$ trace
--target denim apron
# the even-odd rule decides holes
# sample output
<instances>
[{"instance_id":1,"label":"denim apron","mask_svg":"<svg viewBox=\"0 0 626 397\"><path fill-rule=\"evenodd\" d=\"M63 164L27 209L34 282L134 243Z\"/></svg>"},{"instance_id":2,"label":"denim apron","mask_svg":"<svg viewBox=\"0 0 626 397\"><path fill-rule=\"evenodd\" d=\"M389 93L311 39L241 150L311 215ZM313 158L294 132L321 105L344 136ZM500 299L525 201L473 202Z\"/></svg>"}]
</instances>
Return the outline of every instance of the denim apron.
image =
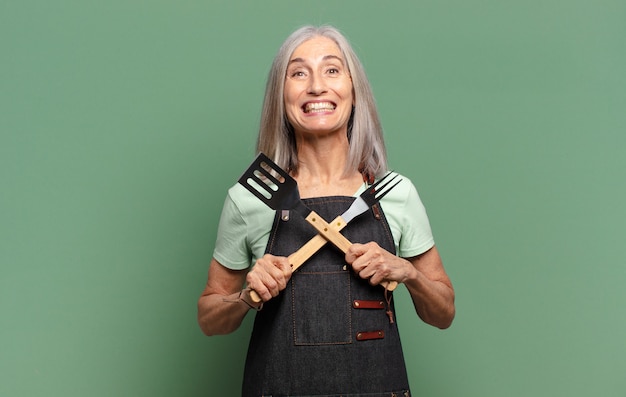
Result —
<instances>
[{"instance_id":1,"label":"denim apron","mask_svg":"<svg viewBox=\"0 0 626 397\"><path fill-rule=\"evenodd\" d=\"M294 272L285 290L278 296L265 303L263 309L256 314L245 366L242 396L263 396L284 397L289 396L406 397L410 395L407 375L396 322L392 315L394 309L391 293L385 294L382 286L373 286L356 275L345 261L345 254L328 242L298 270ZM294 252L318 232L295 212L277 211L266 252L277 256L287 256ZM382 210L377 206L351 221L342 232L351 242L364 243L374 241L390 252L395 253L394 241ZM343 213L353 201L354 197L334 196L302 200L306 205L328 221Z\"/></svg>"}]
</instances>

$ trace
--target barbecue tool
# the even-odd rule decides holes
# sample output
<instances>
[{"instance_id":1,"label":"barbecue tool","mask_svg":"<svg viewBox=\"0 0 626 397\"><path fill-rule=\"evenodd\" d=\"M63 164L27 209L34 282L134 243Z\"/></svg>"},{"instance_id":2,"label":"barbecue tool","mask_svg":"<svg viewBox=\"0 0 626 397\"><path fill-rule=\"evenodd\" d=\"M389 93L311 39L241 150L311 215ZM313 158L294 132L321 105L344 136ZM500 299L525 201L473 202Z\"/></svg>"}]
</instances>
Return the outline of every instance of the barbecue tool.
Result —
<instances>
[{"instance_id":1,"label":"barbecue tool","mask_svg":"<svg viewBox=\"0 0 626 397\"><path fill-rule=\"evenodd\" d=\"M370 186L358 197L354 201L348 209L342 214L336 217L333 221L329 223L336 231L342 230L351 220L365 212L381 199L394 187L401 182L401 178L392 185L388 187L391 182L399 176L396 174L382 185L380 184L393 174L389 173L378 181ZM312 238L297 251L288 257L293 271L297 270L311 256L328 242L320 233ZM395 287L387 289L393 290Z\"/></svg>"},{"instance_id":2,"label":"barbecue tool","mask_svg":"<svg viewBox=\"0 0 626 397\"><path fill-rule=\"evenodd\" d=\"M329 240L345 253L352 243L338 232L355 217L364 212L379 200L401 181L398 181L386 190L382 191L397 175L375 190L375 189L390 173L366 190L362 195L355 200L348 210L334 220L331 226L315 212L310 210L300 199L296 181L288 174L261 152L255 160L239 179L239 183L274 210L292 209L299 213L312 225L316 228L321 235L317 235L295 253L289 256L289 259L294 271ZM387 289L391 291L397 287L397 281L380 283ZM250 295L253 301L257 302L261 300L257 293L250 290Z\"/></svg>"}]
</instances>

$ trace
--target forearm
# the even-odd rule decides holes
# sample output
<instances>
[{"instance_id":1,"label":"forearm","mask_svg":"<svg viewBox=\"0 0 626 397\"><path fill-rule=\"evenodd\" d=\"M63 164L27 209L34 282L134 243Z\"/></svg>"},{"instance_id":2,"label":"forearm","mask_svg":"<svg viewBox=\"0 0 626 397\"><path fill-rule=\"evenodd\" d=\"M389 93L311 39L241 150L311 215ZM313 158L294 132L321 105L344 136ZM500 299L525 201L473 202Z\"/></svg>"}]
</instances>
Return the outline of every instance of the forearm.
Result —
<instances>
[{"instance_id":1,"label":"forearm","mask_svg":"<svg viewBox=\"0 0 626 397\"><path fill-rule=\"evenodd\" d=\"M431 249L415 257L406 259L405 266L406 276L402 281L406 286L411 296L416 312L423 321L441 329L449 328L455 316L455 296L453 286L445 270L437 248L434 245Z\"/></svg>"},{"instance_id":2,"label":"forearm","mask_svg":"<svg viewBox=\"0 0 626 397\"><path fill-rule=\"evenodd\" d=\"M420 318L425 322L441 329L449 328L455 316L455 309L454 302L455 298L452 286L443 281L429 279L421 272L413 267L408 278L404 282L411 296L416 311Z\"/></svg>"},{"instance_id":3,"label":"forearm","mask_svg":"<svg viewBox=\"0 0 626 397\"><path fill-rule=\"evenodd\" d=\"M229 295L224 295L216 293L203 295L198 301L198 322L201 329L207 336L228 334L235 331L241 324L245 316L251 307L240 299L240 291Z\"/></svg>"},{"instance_id":4,"label":"forearm","mask_svg":"<svg viewBox=\"0 0 626 397\"><path fill-rule=\"evenodd\" d=\"M225 267L216 260L212 259L209 271L207 283L197 303L197 320L202 331L208 336L231 333L239 327L250 307L250 306L240 299L240 294L244 284L247 270L233 270Z\"/></svg>"}]
</instances>

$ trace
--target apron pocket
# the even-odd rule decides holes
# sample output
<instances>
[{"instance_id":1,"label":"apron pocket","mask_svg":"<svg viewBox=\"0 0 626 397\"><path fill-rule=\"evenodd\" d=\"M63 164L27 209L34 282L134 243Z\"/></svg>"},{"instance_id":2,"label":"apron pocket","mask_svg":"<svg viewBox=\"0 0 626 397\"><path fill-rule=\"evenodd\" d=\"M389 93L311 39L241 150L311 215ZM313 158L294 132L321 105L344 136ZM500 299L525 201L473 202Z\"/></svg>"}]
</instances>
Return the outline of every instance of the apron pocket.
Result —
<instances>
[{"instance_id":1,"label":"apron pocket","mask_svg":"<svg viewBox=\"0 0 626 397\"><path fill-rule=\"evenodd\" d=\"M314 273L298 272L292 276L292 309L294 340L294 345L318 345L347 344L352 343L352 329L350 295L350 275L348 271Z\"/></svg>"}]
</instances>

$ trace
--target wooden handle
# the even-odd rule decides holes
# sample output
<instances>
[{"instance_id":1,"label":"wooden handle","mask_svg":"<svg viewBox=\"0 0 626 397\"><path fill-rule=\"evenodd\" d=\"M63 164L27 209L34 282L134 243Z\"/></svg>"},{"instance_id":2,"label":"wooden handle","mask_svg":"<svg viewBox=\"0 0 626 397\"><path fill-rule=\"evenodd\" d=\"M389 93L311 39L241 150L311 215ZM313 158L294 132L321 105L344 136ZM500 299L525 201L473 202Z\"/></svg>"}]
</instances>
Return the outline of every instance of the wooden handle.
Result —
<instances>
[{"instance_id":1,"label":"wooden handle","mask_svg":"<svg viewBox=\"0 0 626 397\"><path fill-rule=\"evenodd\" d=\"M332 223L332 226L329 224L320 216L314 211L311 212L305 219L318 230L322 236L344 252L345 254L352 244L348 239L339 232L347 223L340 217L336 218ZM395 281L388 282L383 280L380 284L389 291L393 291L397 287L398 283ZM320 248L318 248L308 256L310 256ZM318 235L313 238L320 237L320 235Z\"/></svg>"},{"instance_id":2,"label":"wooden handle","mask_svg":"<svg viewBox=\"0 0 626 397\"><path fill-rule=\"evenodd\" d=\"M343 252L346 253L352 244L349 240L342 235L339 231L332 227L320 216L314 211L311 211L309 215L305 218L311 225L315 227L322 236L332 243Z\"/></svg>"},{"instance_id":3,"label":"wooden handle","mask_svg":"<svg viewBox=\"0 0 626 397\"><path fill-rule=\"evenodd\" d=\"M398 285L398 282L396 281L382 281L380 284L387 290L391 292L392 291L396 289Z\"/></svg>"},{"instance_id":4,"label":"wooden handle","mask_svg":"<svg viewBox=\"0 0 626 397\"><path fill-rule=\"evenodd\" d=\"M320 233L313 237L299 249L288 257L289 262L292 267L292 271L296 271L301 266L314 254L329 241L330 241L345 253L352 244L349 240L339 233L348 223L340 216L336 217L332 222L328 223L316 213L313 211L307 216L306 220L316 228ZM384 281L380 284L389 291L393 291L398 285L397 281ZM250 296L251 300L258 303L262 300L255 290L250 290Z\"/></svg>"},{"instance_id":5,"label":"wooden handle","mask_svg":"<svg viewBox=\"0 0 626 397\"><path fill-rule=\"evenodd\" d=\"M258 303L262 301L261 297L255 291L251 289L250 291L249 289L249 294L250 298L253 302Z\"/></svg>"},{"instance_id":6,"label":"wooden handle","mask_svg":"<svg viewBox=\"0 0 626 397\"><path fill-rule=\"evenodd\" d=\"M288 257L289 262L292 266L292 270L295 271L303 264L314 254L329 241L320 234L317 234L299 249ZM333 229L338 232L344 228L347 224L341 216L337 216L330 224ZM340 234L339 235L351 245L351 243Z\"/></svg>"}]
</instances>

